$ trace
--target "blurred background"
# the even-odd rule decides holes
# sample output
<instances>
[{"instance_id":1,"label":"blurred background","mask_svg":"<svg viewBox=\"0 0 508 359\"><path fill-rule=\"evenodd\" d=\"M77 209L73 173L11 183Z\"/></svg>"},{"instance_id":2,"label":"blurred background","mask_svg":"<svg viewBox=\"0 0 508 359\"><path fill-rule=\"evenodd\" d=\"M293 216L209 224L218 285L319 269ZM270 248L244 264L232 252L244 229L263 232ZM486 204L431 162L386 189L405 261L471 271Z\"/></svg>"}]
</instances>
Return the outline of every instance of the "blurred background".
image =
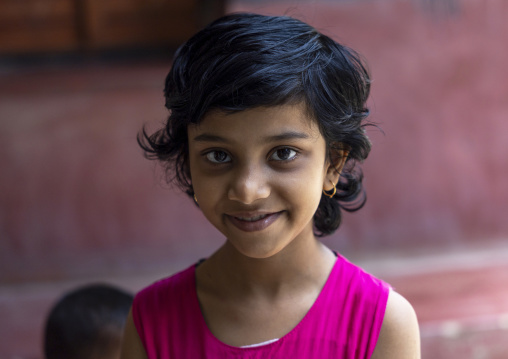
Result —
<instances>
[{"instance_id":1,"label":"blurred background","mask_svg":"<svg viewBox=\"0 0 508 359\"><path fill-rule=\"evenodd\" d=\"M346 214L343 226L324 242L376 275L388 281L415 306L421 325L423 358L508 358L508 159L508 2L501 0L263 0L113 0L0 0L0 359L42 359L41 342L43 325L49 308L63 292L78 285L97 281L110 283L135 291L212 253L224 240L205 220L190 200L165 183L163 174L156 164L144 159L135 139L143 124L155 130L166 118L162 88L174 49L206 23L226 12L251 11L267 14L287 14L303 20L364 55L372 74L371 119L384 130L369 129L374 148L364 167L368 204L358 213Z\"/></svg>"}]
</instances>

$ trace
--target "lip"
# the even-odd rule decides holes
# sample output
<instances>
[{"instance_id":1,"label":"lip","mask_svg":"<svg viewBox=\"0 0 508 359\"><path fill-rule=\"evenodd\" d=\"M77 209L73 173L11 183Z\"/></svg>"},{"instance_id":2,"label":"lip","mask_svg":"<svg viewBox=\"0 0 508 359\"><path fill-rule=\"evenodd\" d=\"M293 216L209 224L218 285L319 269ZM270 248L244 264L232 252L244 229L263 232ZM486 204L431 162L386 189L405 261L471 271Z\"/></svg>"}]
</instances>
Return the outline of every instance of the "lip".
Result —
<instances>
[{"instance_id":1,"label":"lip","mask_svg":"<svg viewBox=\"0 0 508 359\"><path fill-rule=\"evenodd\" d=\"M278 212L266 213L255 212L257 213L244 213L226 214L226 218L236 227L241 230L245 232L251 232L260 231L268 227L272 224L279 218L282 213L282 211ZM249 220L243 220L239 218L253 218L263 216L262 218L253 221Z\"/></svg>"}]
</instances>

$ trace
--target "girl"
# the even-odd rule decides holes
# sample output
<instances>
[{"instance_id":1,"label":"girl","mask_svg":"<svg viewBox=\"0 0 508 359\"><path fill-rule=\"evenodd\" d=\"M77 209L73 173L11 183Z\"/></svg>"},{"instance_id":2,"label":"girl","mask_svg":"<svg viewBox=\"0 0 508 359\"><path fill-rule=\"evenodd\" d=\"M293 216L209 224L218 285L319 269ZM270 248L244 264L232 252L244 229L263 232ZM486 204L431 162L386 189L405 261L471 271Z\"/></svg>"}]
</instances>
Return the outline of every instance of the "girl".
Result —
<instances>
[{"instance_id":1,"label":"girl","mask_svg":"<svg viewBox=\"0 0 508 359\"><path fill-rule=\"evenodd\" d=\"M165 84L165 96L170 115L165 128L151 135L141 134L140 143L150 158L161 160L179 184L198 205L207 219L225 236L225 243L208 258L171 277L159 281L137 294L128 318L123 344L122 359L225 358L419 358L418 324L412 306L385 283L368 274L322 244L317 238L335 232L341 221L341 210L353 211L365 204L361 173L354 162L365 160L370 150L370 143L364 131L369 83L368 74L355 52L341 45L302 22L289 17L271 17L252 14L235 14L218 19L193 37L178 50Z\"/></svg>"}]
</instances>

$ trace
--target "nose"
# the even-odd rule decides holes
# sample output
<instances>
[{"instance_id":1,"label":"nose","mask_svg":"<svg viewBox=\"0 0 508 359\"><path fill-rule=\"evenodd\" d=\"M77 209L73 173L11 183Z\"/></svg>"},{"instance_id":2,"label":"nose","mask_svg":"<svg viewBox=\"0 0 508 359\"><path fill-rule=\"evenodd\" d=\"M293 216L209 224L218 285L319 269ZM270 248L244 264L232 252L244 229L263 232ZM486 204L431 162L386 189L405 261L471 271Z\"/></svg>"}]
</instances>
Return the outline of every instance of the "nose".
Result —
<instances>
[{"instance_id":1,"label":"nose","mask_svg":"<svg viewBox=\"0 0 508 359\"><path fill-rule=\"evenodd\" d=\"M228 191L228 199L240 202L244 204L250 204L260 199L267 198L270 194L269 178L259 166L253 165L249 165L238 169L233 173L230 185Z\"/></svg>"}]
</instances>

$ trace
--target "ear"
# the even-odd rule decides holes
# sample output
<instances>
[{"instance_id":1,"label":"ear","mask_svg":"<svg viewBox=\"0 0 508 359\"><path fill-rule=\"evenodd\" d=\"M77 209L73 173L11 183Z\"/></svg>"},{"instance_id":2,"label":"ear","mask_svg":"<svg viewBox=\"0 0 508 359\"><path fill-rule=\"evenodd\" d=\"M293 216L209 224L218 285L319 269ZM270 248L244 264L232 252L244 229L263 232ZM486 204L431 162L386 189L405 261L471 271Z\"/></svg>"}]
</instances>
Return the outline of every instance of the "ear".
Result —
<instances>
[{"instance_id":1,"label":"ear","mask_svg":"<svg viewBox=\"0 0 508 359\"><path fill-rule=\"evenodd\" d=\"M344 149L342 145L330 148L329 158L327 162L327 167L323 187L324 190L327 191L333 190L334 186L336 186L339 180L341 172L349 155L349 151L345 149Z\"/></svg>"}]
</instances>

